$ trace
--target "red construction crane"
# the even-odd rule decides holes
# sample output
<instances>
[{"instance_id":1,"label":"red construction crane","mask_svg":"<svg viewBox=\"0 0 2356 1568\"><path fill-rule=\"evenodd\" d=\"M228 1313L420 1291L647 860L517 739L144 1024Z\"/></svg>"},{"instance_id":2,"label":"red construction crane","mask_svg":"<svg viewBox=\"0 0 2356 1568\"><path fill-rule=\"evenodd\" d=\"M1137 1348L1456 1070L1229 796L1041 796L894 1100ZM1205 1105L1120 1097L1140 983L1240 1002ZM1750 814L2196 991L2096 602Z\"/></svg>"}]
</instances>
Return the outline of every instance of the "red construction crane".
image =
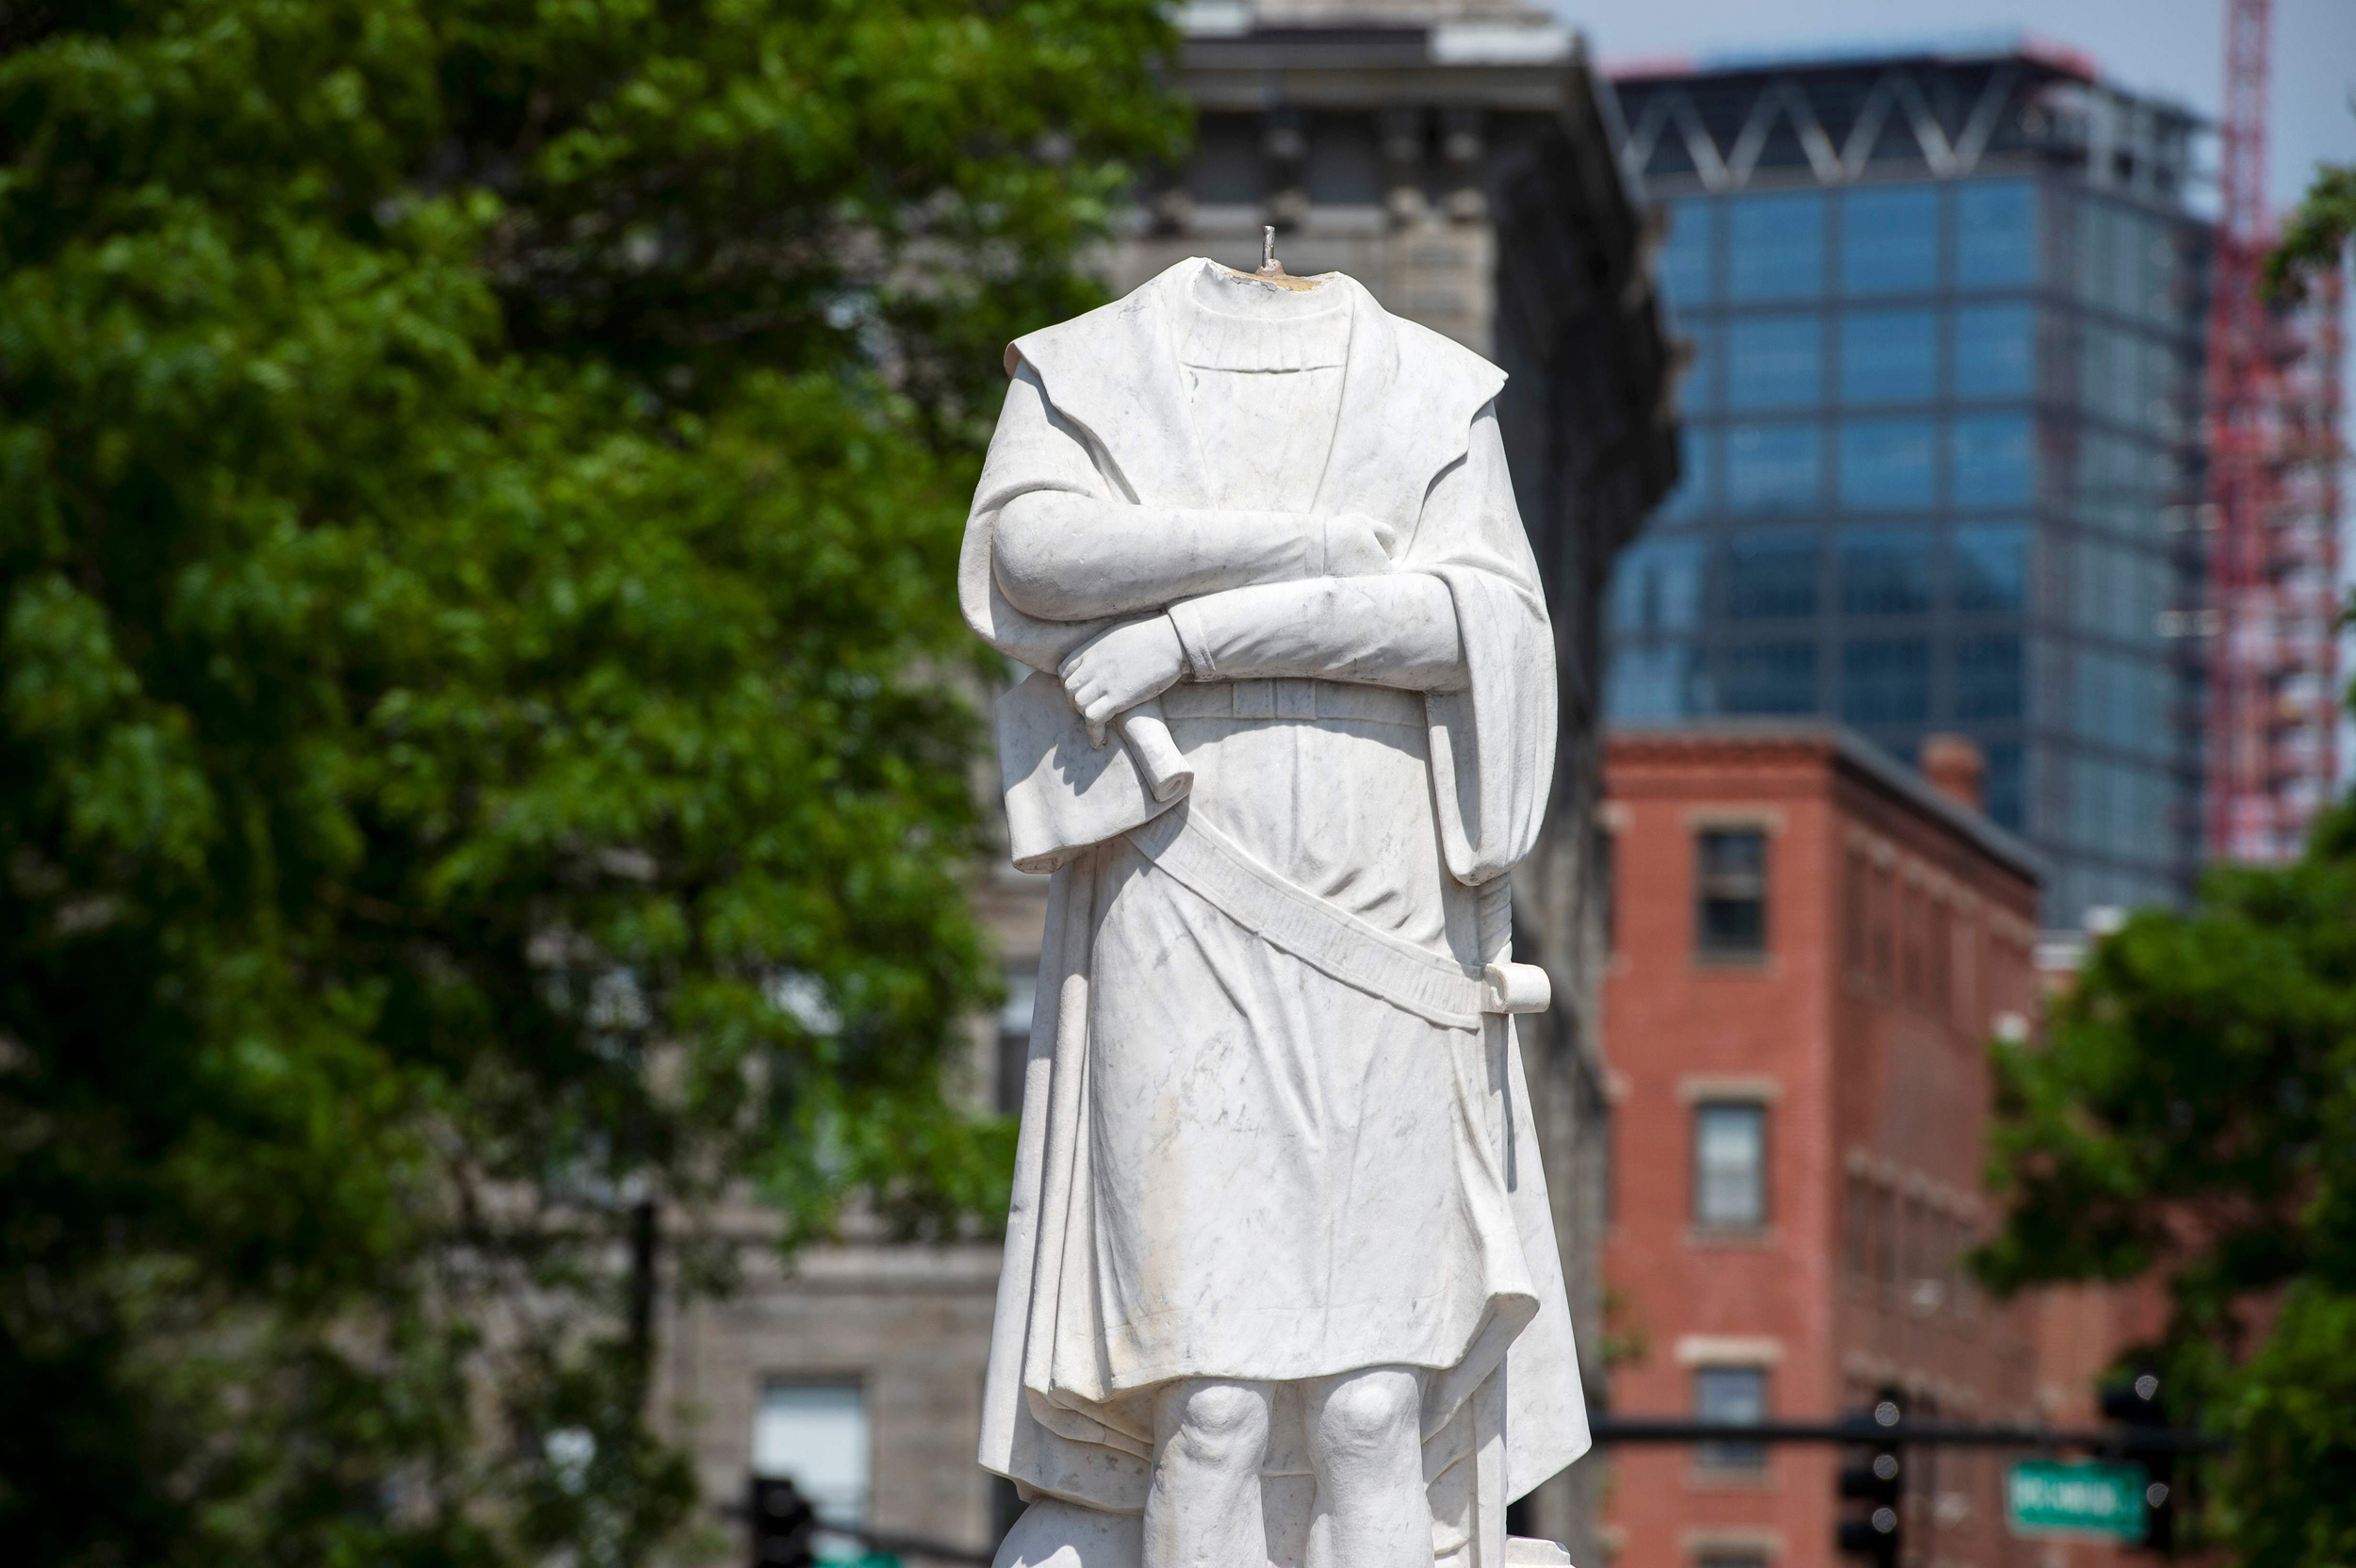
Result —
<instances>
[{"instance_id":1,"label":"red construction crane","mask_svg":"<svg viewBox=\"0 0 2356 1568\"><path fill-rule=\"evenodd\" d=\"M2311 820L2334 791L2338 695L2336 657L2340 290L2336 272L2296 311L2272 308L2260 293L2261 264L2273 237L2265 213L2269 0L2226 0L2226 74L2219 166L2221 213L2214 263L2206 351L2212 536L2208 588L2206 841L2212 858L2273 863L2297 857Z\"/></svg>"}]
</instances>

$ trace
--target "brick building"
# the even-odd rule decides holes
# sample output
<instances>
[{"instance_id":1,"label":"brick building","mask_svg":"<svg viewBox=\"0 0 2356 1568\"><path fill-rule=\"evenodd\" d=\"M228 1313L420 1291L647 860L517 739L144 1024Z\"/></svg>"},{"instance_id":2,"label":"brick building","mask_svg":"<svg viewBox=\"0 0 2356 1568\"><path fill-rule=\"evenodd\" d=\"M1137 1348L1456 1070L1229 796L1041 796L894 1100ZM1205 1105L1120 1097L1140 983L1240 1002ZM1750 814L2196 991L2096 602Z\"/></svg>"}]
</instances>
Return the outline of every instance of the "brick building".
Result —
<instances>
[{"instance_id":1,"label":"brick building","mask_svg":"<svg viewBox=\"0 0 2356 1568\"><path fill-rule=\"evenodd\" d=\"M1717 721L1672 730L1613 732L1607 754L1614 890L1605 1014L1613 1098L1613 1183L1605 1266L1624 1358L1612 1373L1612 1407L1621 1413L1805 1420L1833 1418L1894 1384L1917 1415L1977 1422L2041 1416L2031 1309L1988 1302L1966 1279L1959 1257L1994 1217L1979 1194L1989 1098L1987 1037L2025 1029L2037 1007L2037 858L1976 808L1980 760L1968 742L1934 739L1917 775L1829 723ZM1737 1568L1835 1561L1836 1451L1731 1443L1625 1449L1613 1455L1610 1538L1620 1568ZM1949 1449L1910 1465L1906 1525L1908 1561L1980 1565L2046 1562L2044 1552L2004 1535L1999 1455Z\"/></svg>"}]
</instances>

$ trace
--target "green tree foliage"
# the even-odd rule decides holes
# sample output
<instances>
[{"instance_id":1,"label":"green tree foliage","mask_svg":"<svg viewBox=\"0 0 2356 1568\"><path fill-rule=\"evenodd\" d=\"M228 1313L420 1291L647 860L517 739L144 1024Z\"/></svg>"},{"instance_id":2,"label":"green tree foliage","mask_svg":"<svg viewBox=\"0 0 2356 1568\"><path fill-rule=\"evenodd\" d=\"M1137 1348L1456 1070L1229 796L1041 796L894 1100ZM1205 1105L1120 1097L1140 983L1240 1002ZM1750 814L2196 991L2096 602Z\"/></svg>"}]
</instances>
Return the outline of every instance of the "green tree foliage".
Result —
<instances>
[{"instance_id":1,"label":"green tree foliage","mask_svg":"<svg viewBox=\"0 0 2356 1568\"><path fill-rule=\"evenodd\" d=\"M724 1275L696 1217L747 1178L810 1236L855 1193L908 1234L944 1233L1002 1200L1007 1133L944 1102L944 1054L989 982L961 882L976 841L965 647L947 584L1005 338L1094 301L1072 258L1105 224L1137 160L1167 155L1184 125L1152 74L1166 24L1140 0L80 0L0 10L0 1542L23 1563L506 1564L564 1544L581 1563L643 1561L694 1515L684 1462L650 1437L645 1409L653 1298Z\"/></svg>"},{"instance_id":2,"label":"green tree foliage","mask_svg":"<svg viewBox=\"0 0 2356 1568\"><path fill-rule=\"evenodd\" d=\"M2319 165L2305 197L2286 221L2279 243L2266 259L2264 281L2267 295L2278 300L2297 300L2304 297L2307 274L2339 269L2349 236L2356 231L2356 165Z\"/></svg>"},{"instance_id":3,"label":"green tree foliage","mask_svg":"<svg viewBox=\"0 0 2356 1568\"><path fill-rule=\"evenodd\" d=\"M2356 1560L2356 804L2327 817L2296 866L2213 871L2189 913L2142 912L2096 948L2076 990L2058 1005L2045 1044L1998 1045L2000 1113L1993 1168L2010 1207L2004 1231L1980 1260L1990 1282L2007 1289L2043 1281L2124 1281L2154 1271L2168 1283L2175 1310L2166 1347L2179 1421L2196 1413L2235 1443L2213 1486L2209 1524L2244 1562L2272 1568L2318 1568Z\"/></svg>"}]
</instances>

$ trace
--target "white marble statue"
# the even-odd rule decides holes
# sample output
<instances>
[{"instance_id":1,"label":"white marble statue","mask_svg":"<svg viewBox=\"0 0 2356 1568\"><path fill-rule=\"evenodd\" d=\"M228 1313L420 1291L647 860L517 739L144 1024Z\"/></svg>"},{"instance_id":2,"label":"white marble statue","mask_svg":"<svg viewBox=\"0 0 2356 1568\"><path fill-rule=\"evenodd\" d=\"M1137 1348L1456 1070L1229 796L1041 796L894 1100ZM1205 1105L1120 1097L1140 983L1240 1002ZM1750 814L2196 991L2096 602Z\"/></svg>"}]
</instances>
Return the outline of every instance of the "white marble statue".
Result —
<instances>
[{"instance_id":1,"label":"white marble statue","mask_svg":"<svg viewBox=\"0 0 2356 1568\"><path fill-rule=\"evenodd\" d=\"M1555 739L1554 645L1492 407L1504 375L1473 353L1385 312L1348 276L1268 282L1194 258L1109 306L1020 339L1006 352L1011 384L969 521L959 576L963 612L983 638L1033 673L999 704L1000 743L1016 864L1054 872L979 1457L1033 1503L1000 1554L1000 1568L1477 1568L1562 1560L1558 1549L1505 1538L1503 1507L1581 1454L1589 1442L1560 1266L1511 1015L1546 1005L1543 973L1510 962L1507 872L1530 848L1547 792Z\"/></svg>"}]
</instances>

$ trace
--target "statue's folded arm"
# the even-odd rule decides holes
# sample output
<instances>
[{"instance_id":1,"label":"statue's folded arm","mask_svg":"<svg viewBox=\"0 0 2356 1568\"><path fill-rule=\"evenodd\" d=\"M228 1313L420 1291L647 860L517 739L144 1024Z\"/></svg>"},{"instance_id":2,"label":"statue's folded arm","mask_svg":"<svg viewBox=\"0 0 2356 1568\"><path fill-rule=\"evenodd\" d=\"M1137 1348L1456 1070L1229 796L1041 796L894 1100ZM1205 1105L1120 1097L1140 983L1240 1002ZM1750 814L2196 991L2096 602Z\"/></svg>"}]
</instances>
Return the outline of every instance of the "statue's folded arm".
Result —
<instances>
[{"instance_id":1,"label":"statue's folded arm","mask_svg":"<svg viewBox=\"0 0 2356 1568\"><path fill-rule=\"evenodd\" d=\"M1176 599L1230 589L1325 576L1383 571L1389 565L1372 521L1363 516L1141 505L1043 487L1015 496L999 508L993 526L992 563L997 583L1010 604L1026 613L1050 620L1073 621L1158 609Z\"/></svg>"},{"instance_id":2,"label":"statue's folded arm","mask_svg":"<svg viewBox=\"0 0 2356 1568\"><path fill-rule=\"evenodd\" d=\"M1181 602L1170 611L1194 678L1228 680L1272 678L1315 678L1421 691L1460 690L1467 680L1453 599L1442 580L1423 572L1404 571L1383 577L1321 578L1229 590Z\"/></svg>"}]
</instances>

